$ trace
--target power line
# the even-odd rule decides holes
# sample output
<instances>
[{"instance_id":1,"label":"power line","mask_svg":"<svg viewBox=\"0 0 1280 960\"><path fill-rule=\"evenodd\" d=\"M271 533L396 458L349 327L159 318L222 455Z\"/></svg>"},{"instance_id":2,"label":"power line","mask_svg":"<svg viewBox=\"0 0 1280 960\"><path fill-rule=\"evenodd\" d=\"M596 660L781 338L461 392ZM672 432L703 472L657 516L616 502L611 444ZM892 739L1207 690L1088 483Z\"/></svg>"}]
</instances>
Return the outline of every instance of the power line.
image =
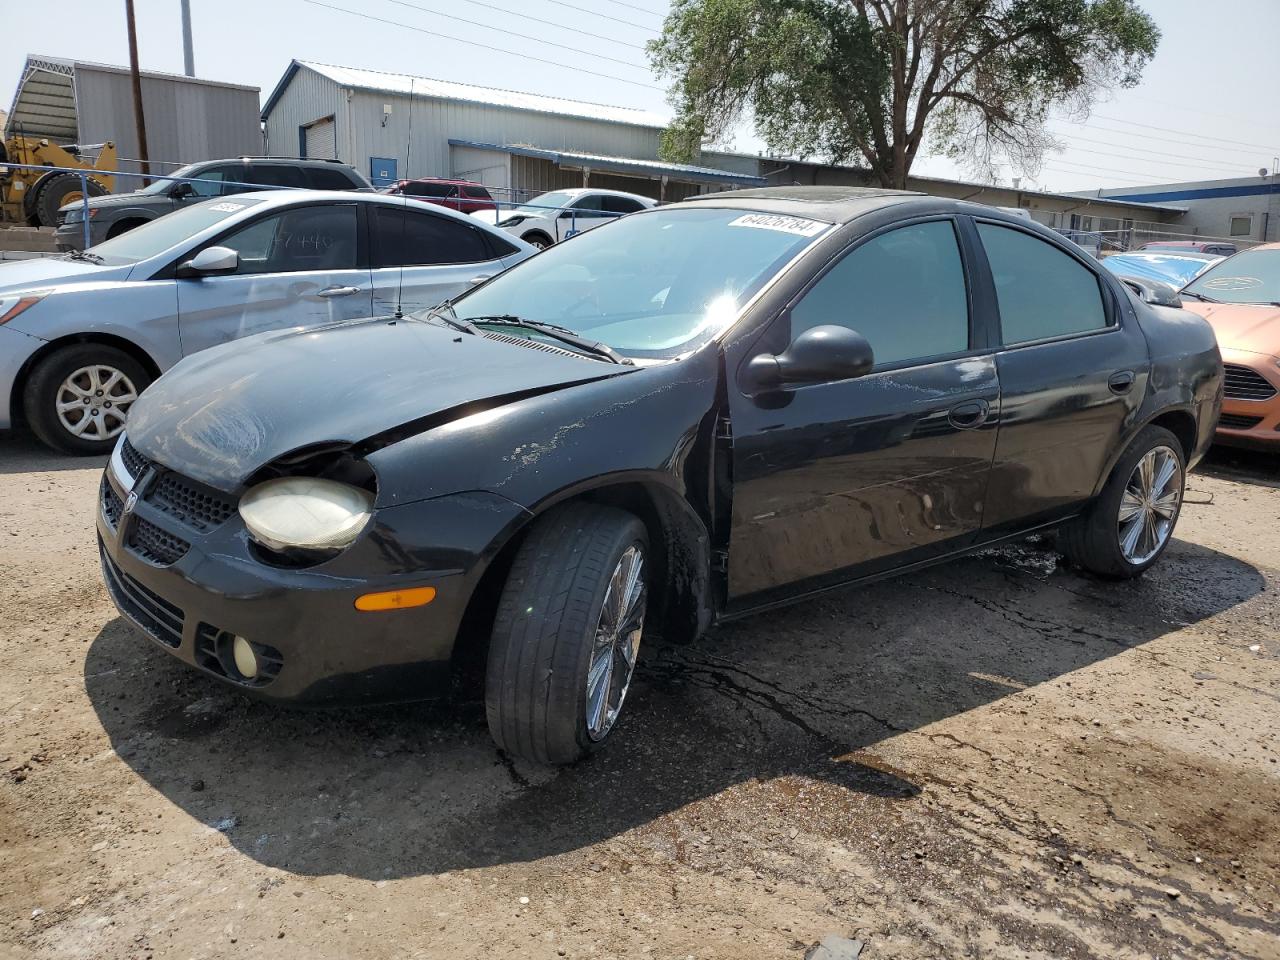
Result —
<instances>
[{"instance_id":1,"label":"power line","mask_svg":"<svg viewBox=\"0 0 1280 960\"><path fill-rule=\"evenodd\" d=\"M1076 123L1071 121L1070 126L1077 126L1104 133L1133 137L1140 137L1146 140L1154 140L1164 143L1171 143L1183 146L1200 146L1200 144L1189 144L1185 136L1177 138L1161 137L1151 134L1117 129L1086 122ZM1256 148L1205 145L1206 148L1224 152L1250 153L1256 156ZM1068 121L1054 121L1060 123L1068 123Z\"/></svg>"},{"instance_id":2,"label":"power line","mask_svg":"<svg viewBox=\"0 0 1280 960\"><path fill-rule=\"evenodd\" d=\"M510 30L444 12L401 0L386 0L390 3L435 16L446 16L451 20L470 25L485 30L500 32L508 36L514 35ZM527 35L520 35L522 39L581 55L593 57L635 69L649 70L646 66L583 49Z\"/></svg>"},{"instance_id":3,"label":"power line","mask_svg":"<svg viewBox=\"0 0 1280 960\"><path fill-rule=\"evenodd\" d=\"M1141 150L1153 156L1167 157L1197 161L1207 161L1211 164L1215 162L1213 158L1207 158L1203 156L1196 156L1170 153L1152 150L1146 150L1142 147L1111 141L1093 139L1075 134L1068 135L1070 142L1079 141L1129 150ZM1226 165L1246 164L1246 161L1235 159L1221 162Z\"/></svg>"},{"instance_id":4,"label":"power line","mask_svg":"<svg viewBox=\"0 0 1280 960\"><path fill-rule=\"evenodd\" d=\"M1124 177L1131 177L1138 178L1137 183L1149 184L1156 176L1152 174L1128 169L1102 168L1079 164L1069 161L1055 159L1054 163L1068 167L1077 167L1081 170L1092 173Z\"/></svg>"},{"instance_id":5,"label":"power line","mask_svg":"<svg viewBox=\"0 0 1280 960\"><path fill-rule=\"evenodd\" d=\"M588 8L579 6L560 0L545 0L547 2L583 13L595 16L642 30L657 35L660 31L648 26L619 18Z\"/></svg>"},{"instance_id":6,"label":"power line","mask_svg":"<svg viewBox=\"0 0 1280 960\"><path fill-rule=\"evenodd\" d=\"M630 3L625 2L625 0L605 0L618 6L628 8L657 17L665 18L666 14L655 10Z\"/></svg>"},{"instance_id":7,"label":"power line","mask_svg":"<svg viewBox=\"0 0 1280 960\"><path fill-rule=\"evenodd\" d=\"M386 25L396 27L510 56L535 62L600 78L608 79L649 90L664 90L660 86L624 78L538 57L512 50L474 41L392 20L322 2L318 0L302 0L304 3L343 13Z\"/></svg>"},{"instance_id":8,"label":"power line","mask_svg":"<svg viewBox=\"0 0 1280 960\"><path fill-rule=\"evenodd\" d=\"M594 33L564 24L557 21L543 19L535 17L521 11L514 10L479 0L462 0L465 2L511 16L522 17L527 20L585 36L594 39L604 41L615 46L623 46L642 51L646 49L643 45L631 43L616 38Z\"/></svg>"},{"instance_id":9,"label":"power line","mask_svg":"<svg viewBox=\"0 0 1280 960\"><path fill-rule=\"evenodd\" d=\"M1144 124L1124 119L1098 114L1094 115L1100 118L1146 129L1182 134L1182 136L1200 139L1206 139L1269 151L1273 151L1277 148L1274 144L1270 146L1201 135L1166 127Z\"/></svg>"},{"instance_id":10,"label":"power line","mask_svg":"<svg viewBox=\"0 0 1280 960\"><path fill-rule=\"evenodd\" d=\"M1147 157L1127 154L1118 154L1087 148L1068 148L1087 155L1145 162L1161 167L1176 166L1219 173L1232 172L1232 168L1224 165L1195 163L1175 160L1152 159L1148 161ZM1240 176L1250 176L1253 171L1246 173L1238 170L1234 171ZM1125 146L1126 149L1138 149Z\"/></svg>"}]
</instances>

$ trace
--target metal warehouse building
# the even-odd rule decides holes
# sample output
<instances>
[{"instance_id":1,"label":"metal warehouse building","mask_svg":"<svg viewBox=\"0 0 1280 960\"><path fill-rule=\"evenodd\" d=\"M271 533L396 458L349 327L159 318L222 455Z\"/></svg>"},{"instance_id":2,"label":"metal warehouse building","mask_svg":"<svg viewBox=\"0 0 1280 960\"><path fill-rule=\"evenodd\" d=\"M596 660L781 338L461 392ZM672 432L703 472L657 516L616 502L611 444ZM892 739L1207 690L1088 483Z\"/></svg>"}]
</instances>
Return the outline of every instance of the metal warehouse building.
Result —
<instances>
[{"instance_id":1,"label":"metal warehouse building","mask_svg":"<svg viewBox=\"0 0 1280 960\"><path fill-rule=\"evenodd\" d=\"M5 137L17 135L47 140L61 145L115 142L120 159L119 170L137 172L139 151L134 114L130 73L126 68L52 57L28 55L4 128ZM146 71L140 74L150 160L175 164L262 153L262 136L258 118L259 88ZM118 188L127 191L141 184L123 182ZM170 167L155 165L154 172L163 172Z\"/></svg>"},{"instance_id":2,"label":"metal warehouse building","mask_svg":"<svg viewBox=\"0 0 1280 960\"><path fill-rule=\"evenodd\" d=\"M547 190L589 185L673 200L698 192L765 183L762 177L746 172L659 161L658 153L664 118L644 111L403 75L293 60L261 111L270 155L342 159L367 173L377 184L422 177L474 179L520 200Z\"/></svg>"},{"instance_id":3,"label":"metal warehouse building","mask_svg":"<svg viewBox=\"0 0 1280 960\"><path fill-rule=\"evenodd\" d=\"M1147 186L1099 190L1093 195L1121 202L1153 204L1179 204L1188 211L1182 221L1189 234L1248 242L1280 241L1280 171L1273 170L1263 176L1206 181L1167 183Z\"/></svg>"}]
</instances>

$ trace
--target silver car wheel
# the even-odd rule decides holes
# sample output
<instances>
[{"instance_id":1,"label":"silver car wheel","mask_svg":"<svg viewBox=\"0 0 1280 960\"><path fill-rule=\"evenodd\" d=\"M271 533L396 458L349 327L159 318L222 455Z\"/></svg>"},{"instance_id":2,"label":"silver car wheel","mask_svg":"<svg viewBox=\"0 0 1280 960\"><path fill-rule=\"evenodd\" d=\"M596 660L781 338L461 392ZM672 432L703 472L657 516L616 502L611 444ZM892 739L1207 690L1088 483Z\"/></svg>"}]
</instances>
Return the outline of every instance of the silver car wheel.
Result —
<instances>
[{"instance_id":1,"label":"silver car wheel","mask_svg":"<svg viewBox=\"0 0 1280 960\"><path fill-rule=\"evenodd\" d=\"M1126 561L1135 566L1145 564L1162 549L1170 537L1180 509L1183 489L1181 465L1175 452L1167 446L1160 445L1147 452L1137 463L1121 496L1117 522L1117 533L1121 551Z\"/></svg>"},{"instance_id":2,"label":"silver car wheel","mask_svg":"<svg viewBox=\"0 0 1280 960\"><path fill-rule=\"evenodd\" d=\"M646 607L646 593L644 579L644 554L641 546L635 543L622 554L609 581L596 630L587 675L587 692L585 718L588 734L592 741L598 742L608 734L618 717L630 683L638 655Z\"/></svg>"},{"instance_id":3,"label":"silver car wheel","mask_svg":"<svg viewBox=\"0 0 1280 960\"><path fill-rule=\"evenodd\" d=\"M61 424L73 437L99 441L113 439L124 430L128 410L138 395L135 385L123 372L109 365L97 364L77 369L68 376L59 387L56 399L56 411Z\"/></svg>"}]
</instances>

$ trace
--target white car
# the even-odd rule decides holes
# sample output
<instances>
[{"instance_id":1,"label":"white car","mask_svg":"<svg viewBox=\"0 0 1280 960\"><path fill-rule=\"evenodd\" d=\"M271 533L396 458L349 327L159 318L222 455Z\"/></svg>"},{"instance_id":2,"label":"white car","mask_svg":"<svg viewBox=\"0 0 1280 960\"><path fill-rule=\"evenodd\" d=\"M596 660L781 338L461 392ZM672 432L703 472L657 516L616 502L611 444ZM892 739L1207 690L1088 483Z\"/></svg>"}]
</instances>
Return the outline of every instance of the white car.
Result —
<instances>
[{"instance_id":1,"label":"white car","mask_svg":"<svg viewBox=\"0 0 1280 960\"><path fill-rule=\"evenodd\" d=\"M476 212L471 215L541 249L622 215L657 206L657 201L643 196L618 191L591 189L571 189L544 193L518 206Z\"/></svg>"}]
</instances>

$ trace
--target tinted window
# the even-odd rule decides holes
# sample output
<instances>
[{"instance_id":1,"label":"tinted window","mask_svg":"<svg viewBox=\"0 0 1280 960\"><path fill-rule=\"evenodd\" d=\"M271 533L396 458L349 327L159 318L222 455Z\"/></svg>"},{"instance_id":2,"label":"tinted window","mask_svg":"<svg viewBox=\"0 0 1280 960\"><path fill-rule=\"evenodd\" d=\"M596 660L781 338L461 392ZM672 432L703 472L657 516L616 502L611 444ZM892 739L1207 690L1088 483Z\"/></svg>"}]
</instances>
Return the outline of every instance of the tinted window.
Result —
<instances>
[{"instance_id":1,"label":"tinted window","mask_svg":"<svg viewBox=\"0 0 1280 960\"><path fill-rule=\"evenodd\" d=\"M373 213L373 227L375 235L375 267L468 263L484 261L491 257L480 230L467 224L443 217L379 206Z\"/></svg>"},{"instance_id":2,"label":"tinted window","mask_svg":"<svg viewBox=\"0 0 1280 960\"><path fill-rule=\"evenodd\" d=\"M571 209L580 213L586 211L601 211L603 208L602 202L604 198L599 195L585 195L576 198L568 205L568 209Z\"/></svg>"},{"instance_id":3,"label":"tinted window","mask_svg":"<svg viewBox=\"0 0 1280 960\"><path fill-rule=\"evenodd\" d=\"M304 181L300 171L297 167L269 164L260 164L254 163L249 165L247 175L249 182L270 186L289 187L304 187Z\"/></svg>"},{"instance_id":4,"label":"tinted window","mask_svg":"<svg viewBox=\"0 0 1280 960\"><path fill-rule=\"evenodd\" d=\"M403 192L411 196L417 196L435 198L447 198L456 194L456 186L427 182L410 182L405 187Z\"/></svg>"},{"instance_id":5,"label":"tinted window","mask_svg":"<svg viewBox=\"0 0 1280 960\"><path fill-rule=\"evenodd\" d=\"M1100 329L1108 325L1100 284L1095 274L1066 253L1046 241L1015 229L981 222L978 227L995 282L1004 344L1014 344Z\"/></svg>"},{"instance_id":6,"label":"tinted window","mask_svg":"<svg viewBox=\"0 0 1280 960\"><path fill-rule=\"evenodd\" d=\"M936 221L899 228L867 241L848 254L813 287L792 311L792 338L807 329L824 324L844 325L862 334L872 346L877 366L966 351L969 345L968 306L966 284L955 231L950 221Z\"/></svg>"},{"instance_id":7,"label":"tinted window","mask_svg":"<svg viewBox=\"0 0 1280 960\"><path fill-rule=\"evenodd\" d=\"M644 208L643 204L633 199L623 197L607 196L602 197L603 209L607 212L618 213L622 214L634 212Z\"/></svg>"},{"instance_id":8,"label":"tinted window","mask_svg":"<svg viewBox=\"0 0 1280 960\"><path fill-rule=\"evenodd\" d=\"M349 175L340 168L305 168L305 174L313 189L336 190L349 190L359 186Z\"/></svg>"},{"instance_id":9,"label":"tinted window","mask_svg":"<svg viewBox=\"0 0 1280 960\"><path fill-rule=\"evenodd\" d=\"M462 191L464 196L473 199L488 200L492 199L487 189L479 186L463 186Z\"/></svg>"},{"instance_id":10,"label":"tinted window","mask_svg":"<svg viewBox=\"0 0 1280 960\"><path fill-rule=\"evenodd\" d=\"M238 251L241 259L238 274L246 274L355 269L357 260L357 212L354 204L330 204L291 209L269 216L242 229L216 244Z\"/></svg>"}]
</instances>

